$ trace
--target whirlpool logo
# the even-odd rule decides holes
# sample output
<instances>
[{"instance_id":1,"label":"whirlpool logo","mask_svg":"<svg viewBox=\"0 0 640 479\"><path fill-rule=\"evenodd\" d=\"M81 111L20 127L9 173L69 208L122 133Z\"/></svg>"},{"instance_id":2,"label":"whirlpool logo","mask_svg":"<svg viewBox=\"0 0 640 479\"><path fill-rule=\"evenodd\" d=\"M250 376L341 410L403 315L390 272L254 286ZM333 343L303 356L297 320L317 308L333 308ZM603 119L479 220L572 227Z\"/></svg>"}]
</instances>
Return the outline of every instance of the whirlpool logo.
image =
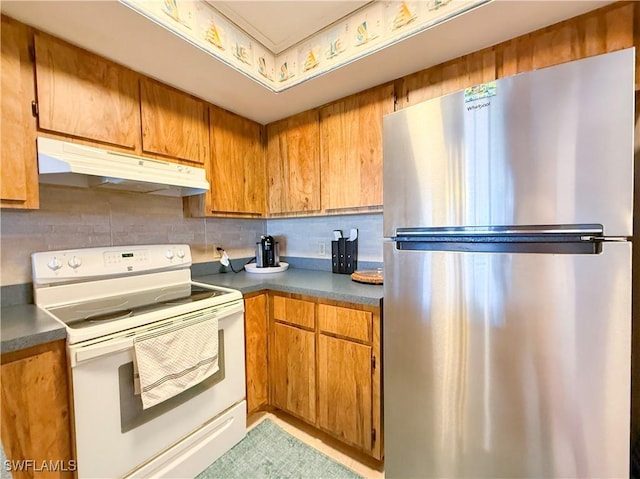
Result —
<instances>
[{"instance_id":1,"label":"whirlpool logo","mask_svg":"<svg viewBox=\"0 0 640 479\"><path fill-rule=\"evenodd\" d=\"M487 107L490 106L491 102L489 101L485 102L466 106L468 112L469 111L476 111Z\"/></svg>"}]
</instances>

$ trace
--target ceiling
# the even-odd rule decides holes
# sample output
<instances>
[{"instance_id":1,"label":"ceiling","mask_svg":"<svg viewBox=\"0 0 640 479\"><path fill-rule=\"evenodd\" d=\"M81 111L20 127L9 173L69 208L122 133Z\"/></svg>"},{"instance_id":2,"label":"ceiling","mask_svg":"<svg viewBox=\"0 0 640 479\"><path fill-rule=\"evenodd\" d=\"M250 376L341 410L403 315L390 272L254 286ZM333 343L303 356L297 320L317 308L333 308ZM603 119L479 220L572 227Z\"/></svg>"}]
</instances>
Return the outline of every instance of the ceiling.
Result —
<instances>
[{"instance_id":1,"label":"ceiling","mask_svg":"<svg viewBox=\"0 0 640 479\"><path fill-rule=\"evenodd\" d=\"M226 1L207 0L207 2L246 32L276 54L301 41L310 35L337 21L370 2L352 0L344 1Z\"/></svg>"},{"instance_id":2,"label":"ceiling","mask_svg":"<svg viewBox=\"0 0 640 479\"><path fill-rule=\"evenodd\" d=\"M543 1L495 0L334 70L277 93L272 91L115 0L97 1L12 1L2 0L0 7L5 14L212 103L258 122L265 124L372 87L600 7L613 2L569 0ZM279 2L261 1L241 2L220 2L209 0L213 5L258 39L263 35L265 44L277 51L317 31L324 22L330 23L369 2L311 2L301 1Z\"/></svg>"}]
</instances>

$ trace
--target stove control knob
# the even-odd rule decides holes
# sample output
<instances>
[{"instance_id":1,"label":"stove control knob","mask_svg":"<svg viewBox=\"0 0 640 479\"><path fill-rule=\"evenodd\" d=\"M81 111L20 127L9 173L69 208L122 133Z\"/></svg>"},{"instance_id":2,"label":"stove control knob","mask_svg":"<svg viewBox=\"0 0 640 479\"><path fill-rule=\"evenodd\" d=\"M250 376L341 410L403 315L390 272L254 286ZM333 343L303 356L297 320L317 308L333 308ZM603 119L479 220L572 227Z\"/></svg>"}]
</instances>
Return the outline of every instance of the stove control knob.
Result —
<instances>
[{"instance_id":1,"label":"stove control knob","mask_svg":"<svg viewBox=\"0 0 640 479\"><path fill-rule=\"evenodd\" d=\"M74 270L81 266L82 263L80 258L76 256L73 256L70 260L69 258L68 265Z\"/></svg>"},{"instance_id":2,"label":"stove control knob","mask_svg":"<svg viewBox=\"0 0 640 479\"><path fill-rule=\"evenodd\" d=\"M174 258L174 254L173 250L167 250L165 254L165 257L170 260L172 260Z\"/></svg>"},{"instance_id":3,"label":"stove control knob","mask_svg":"<svg viewBox=\"0 0 640 479\"><path fill-rule=\"evenodd\" d=\"M53 257L53 259L47 264L48 268L52 270L52 271L56 271L62 267L62 263L55 257Z\"/></svg>"},{"instance_id":4,"label":"stove control knob","mask_svg":"<svg viewBox=\"0 0 640 479\"><path fill-rule=\"evenodd\" d=\"M179 249L177 252L177 256L181 259L183 259L185 257L185 253L183 249Z\"/></svg>"}]
</instances>

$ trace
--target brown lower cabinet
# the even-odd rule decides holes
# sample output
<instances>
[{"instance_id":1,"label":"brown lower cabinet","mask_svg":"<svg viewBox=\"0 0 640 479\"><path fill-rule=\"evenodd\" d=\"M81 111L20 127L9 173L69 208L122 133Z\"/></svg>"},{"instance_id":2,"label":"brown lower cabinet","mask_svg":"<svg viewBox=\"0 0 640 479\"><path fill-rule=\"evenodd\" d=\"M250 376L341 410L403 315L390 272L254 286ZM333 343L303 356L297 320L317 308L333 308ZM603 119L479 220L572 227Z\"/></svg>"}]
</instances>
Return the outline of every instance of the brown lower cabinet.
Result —
<instances>
[{"instance_id":1,"label":"brown lower cabinet","mask_svg":"<svg viewBox=\"0 0 640 479\"><path fill-rule=\"evenodd\" d=\"M245 299L247 346L247 400L249 413L267 407L274 407L290 414L321 430L348 445L378 460L383 458L380 353L380 308L287 293L263 292ZM261 362L264 354L266 350L267 378ZM268 389L268 402L260 399Z\"/></svg>"},{"instance_id":2,"label":"brown lower cabinet","mask_svg":"<svg viewBox=\"0 0 640 479\"><path fill-rule=\"evenodd\" d=\"M75 464L72 460L71 432L65 341L60 340L11 353L3 354L1 358L0 376L1 402L1 432L2 442L11 470L12 478L31 478L36 477L69 478L74 477ZM6 468L8 464L2 464L1 467Z\"/></svg>"},{"instance_id":3,"label":"brown lower cabinet","mask_svg":"<svg viewBox=\"0 0 640 479\"><path fill-rule=\"evenodd\" d=\"M344 442L365 450L370 450L375 440L372 423L372 350L371 346L320 334L318 338L318 427L332 433Z\"/></svg>"},{"instance_id":4,"label":"brown lower cabinet","mask_svg":"<svg viewBox=\"0 0 640 479\"><path fill-rule=\"evenodd\" d=\"M273 322L272 327L272 342L269 349L272 405L286 411L312 424L315 423L316 417L315 332L307 330L278 322Z\"/></svg>"},{"instance_id":5,"label":"brown lower cabinet","mask_svg":"<svg viewBox=\"0 0 640 479\"><path fill-rule=\"evenodd\" d=\"M268 298L266 292L251 296L245 296L245 356L247 411L248 415L267 405L269 401L268 393L267 346L267 335L268 327L267 312Z\"/></svg>"}]
</instances>

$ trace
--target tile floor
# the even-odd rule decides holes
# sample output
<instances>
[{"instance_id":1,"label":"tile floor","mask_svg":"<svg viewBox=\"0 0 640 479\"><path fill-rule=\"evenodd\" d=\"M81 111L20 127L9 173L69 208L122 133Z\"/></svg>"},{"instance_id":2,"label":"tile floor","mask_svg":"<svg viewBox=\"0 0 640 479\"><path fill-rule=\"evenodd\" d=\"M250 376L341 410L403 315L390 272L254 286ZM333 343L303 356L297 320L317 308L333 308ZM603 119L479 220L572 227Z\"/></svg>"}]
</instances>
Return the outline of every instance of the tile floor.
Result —
<instances>
[{"instance_id":1,"label":"tile floor","mask_svg":"<svg viewBox=\"0 0 640 479\"><path fill-rule=\"evenodd\" d=\"M334 443L330 438L320 437L321 434L305 424L290 417L271 412L261 412L252 415L249 421L249 430L266 418L270 419L287 432L310 446L318 450L357 473L368 479L384 479L384 472L378 469L373 461L367 461L366 458L357 459L345 453L337 442Z\"/></svg>"}]
</instances>

